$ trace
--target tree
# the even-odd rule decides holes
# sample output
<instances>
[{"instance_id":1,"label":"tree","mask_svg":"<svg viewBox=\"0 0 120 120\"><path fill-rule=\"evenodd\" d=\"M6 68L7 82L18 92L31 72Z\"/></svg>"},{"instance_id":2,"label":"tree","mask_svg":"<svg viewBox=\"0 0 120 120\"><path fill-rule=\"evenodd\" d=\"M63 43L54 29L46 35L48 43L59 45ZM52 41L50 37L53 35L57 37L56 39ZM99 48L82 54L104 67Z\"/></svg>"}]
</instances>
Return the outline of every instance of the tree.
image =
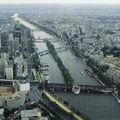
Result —
<instances>
[{"instance_id":1,"label":"tree","mask_svg":"<svg viewBox=\"0 0 120 120\"><path fill-rule=\"evenodd\" d=\"M39 58L37 53L36 52L33 58L34 66L37 71L38 71L39 67Z\"/></svg>"}]
</instances>

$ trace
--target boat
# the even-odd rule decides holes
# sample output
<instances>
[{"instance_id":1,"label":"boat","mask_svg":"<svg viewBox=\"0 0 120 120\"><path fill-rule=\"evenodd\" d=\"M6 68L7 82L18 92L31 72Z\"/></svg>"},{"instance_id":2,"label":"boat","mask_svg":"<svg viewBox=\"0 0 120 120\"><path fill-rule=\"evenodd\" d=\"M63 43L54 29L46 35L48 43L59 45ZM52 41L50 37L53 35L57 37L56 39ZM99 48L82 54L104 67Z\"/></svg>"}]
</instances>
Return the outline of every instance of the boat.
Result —
<instances>
[{"instance_id":1,"label":"boat","mask_svg":"<svg viewBox=\"0 0 120 120\"><path fill-rule=\"evenodd\" d=\"M73 93L77 95L78 94L80 93L80 86L76 85L73 85L72 90Z\"/></svg>"},{"instance_id":2,"label":"boat","mask_svg":"<svg viewBox=\"0 0 120 120\"><path fill-rule=\"evenodd\" d=\"M93 77L93 74L90 70L86 69L85 68L85 72L91 77Z\"/></svg>"}]
</instances>

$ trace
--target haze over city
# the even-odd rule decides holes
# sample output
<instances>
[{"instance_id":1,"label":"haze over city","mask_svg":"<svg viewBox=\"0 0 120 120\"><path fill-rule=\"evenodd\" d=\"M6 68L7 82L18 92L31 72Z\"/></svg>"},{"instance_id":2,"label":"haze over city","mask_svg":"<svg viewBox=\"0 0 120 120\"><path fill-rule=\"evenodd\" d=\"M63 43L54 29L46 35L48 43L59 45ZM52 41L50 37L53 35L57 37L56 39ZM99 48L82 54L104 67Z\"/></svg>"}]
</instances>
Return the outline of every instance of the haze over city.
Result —
<instances>
[{"instance_id":1,"label":"haze over city","mask_svg":"<svg viewBox=\"0 0 120 120\"><path fill-rule=\"evenodd\" d=\"M0 120L120 120L120 0L0 0Z\"/></svg>"},{"instance_id":2,"label":"haze over city","mask_svg":"<svg viewBox=\"0 0 120 120\"><path fill-rule=\"evenodd\" d=\"M61 4L120 4L120 0L0 0L0 4L16 4L20 3L18 4L30 3L28 4L35 3L41 3L54 4L52 3Z\"/></svg>"}]
</instances>

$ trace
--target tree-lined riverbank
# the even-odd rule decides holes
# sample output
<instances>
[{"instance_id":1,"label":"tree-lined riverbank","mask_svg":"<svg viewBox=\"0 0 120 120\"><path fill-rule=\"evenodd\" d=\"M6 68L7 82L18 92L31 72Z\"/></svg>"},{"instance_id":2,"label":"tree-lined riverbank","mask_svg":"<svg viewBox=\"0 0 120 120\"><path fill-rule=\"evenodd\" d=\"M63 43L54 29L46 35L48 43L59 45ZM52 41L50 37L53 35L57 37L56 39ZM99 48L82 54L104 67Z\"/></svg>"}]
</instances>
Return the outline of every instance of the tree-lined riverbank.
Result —
<instances>
[{"instance_id":1,"label":"tree-lined riverbank","mask_svg":"<svg viewBox=\"0 0 120 120\"><path fill-rule=\"evenodd\" d=\"M73 85L74 81L72 77L69 72L69 71L64 65L62 61L58 55L54 47L54 45L50 44L52 43L47 40L46 41L46 44L48 48L48 49L56 62L58 66L61 71L62 74L64 78L65 83L70 84L68 85Z\"/></svg>"}]
</instances>

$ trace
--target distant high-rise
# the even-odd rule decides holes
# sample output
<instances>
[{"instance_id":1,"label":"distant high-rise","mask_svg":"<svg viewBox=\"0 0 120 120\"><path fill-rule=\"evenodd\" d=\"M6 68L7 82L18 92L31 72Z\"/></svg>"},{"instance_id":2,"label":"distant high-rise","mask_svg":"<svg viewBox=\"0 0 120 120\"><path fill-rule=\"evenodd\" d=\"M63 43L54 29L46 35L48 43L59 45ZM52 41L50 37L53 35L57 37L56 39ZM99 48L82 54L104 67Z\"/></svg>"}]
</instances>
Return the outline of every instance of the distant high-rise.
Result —
<instances>
[{"instance_id":1,"label":"distant high-rise","mask_svg":"<svg viewBox=\"0 0 120 120\"><path fill-rule=\"evenodd\" d=\"M4 31L4 32L1 33L1 51L3 52L7 52L8 50L8 43L9 33Z\"/></svg>"},{"instance_id":2,"label":"distant high-rise","mask_svg":"<svg viewBox=\"0 0 120 120\"><path fill-rule=\"evenodd\" d=\"M19 43L21 43L21 28L19 24L15 24L14 28L14 32L13 37L15 38L19 38Z\"/></svg>"},{"instance_id":3,"label":"distant high-rise","mask_svg":"<svg viewBox=\"0 0 120 120\"><path fill-rule=\"evenodd\" d=\"M0 28L0 51L1 49L1 32L2 32Z\"/></svg>"},{"instance_id":4,"label":"distant high-rise","mask_svg":"<svg viewBox=\"0 0 120 120\"><path fill-rule=\"evenodd\" d=\"M5 62L4 58L0 58L0 78L4 78L5 74Z\"/></svg>"},{"instance_id":5,"label":"distant high-rise","mask_svg":"<svg viewBox=\"0 0 120 120\"><path fill-rule=\"evenodd\" d=\"M17 22L14 27L13 37L14 39L14 46L15 44L14 48L15 46L15 51L13 52L20 51L21 51L21 27Z\"/></svg>"},{"instance_id":6,"label":"distant high-rise","mask_svg":"<svg viewBox=\"0 0 120 120\"><path fill-rule=\"evenodd\" d=\"M13 41L13 33L9 33L9 41Z\"/></svg>"},{"instance_id":7,"label":"distant high-rise","mask_svg":"<svg viewBox=\"0 0 120 120\"><path fill-rule=\"evenodd\" d=\"M13 66L12 65L8 65L8 67L7 65L5 69L6 75L6 79L11 80L13 79Z\"/></svg>"}]
</instances>

